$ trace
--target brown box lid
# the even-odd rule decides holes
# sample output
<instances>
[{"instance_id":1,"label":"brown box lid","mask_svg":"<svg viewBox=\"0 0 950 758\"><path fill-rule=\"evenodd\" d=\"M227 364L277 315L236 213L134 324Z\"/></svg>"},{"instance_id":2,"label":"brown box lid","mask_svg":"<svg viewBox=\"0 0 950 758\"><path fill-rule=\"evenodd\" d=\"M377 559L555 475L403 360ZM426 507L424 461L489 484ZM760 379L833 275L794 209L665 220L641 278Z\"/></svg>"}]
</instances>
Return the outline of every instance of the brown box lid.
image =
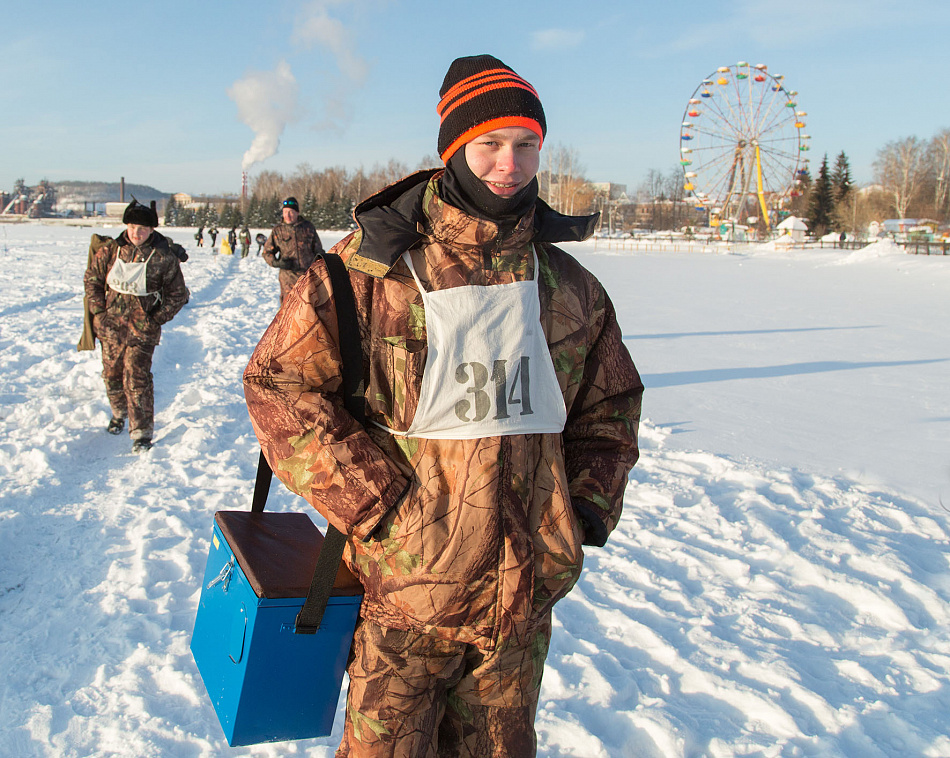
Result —
<instances>
[{"instance_id":1,"label":"brown box lid","mask_svg":"<svg viewBox=\"0 0 950 758\"><path fill-rule=\"evenodd\" d=\"M318 555L324 536L305 513L258 512L244 511L217 511L215 521L258 597L271 599L307 597ZM349 596L362 594L362 586L341 561L331 596Z\"/></svg>"}]
</instances>

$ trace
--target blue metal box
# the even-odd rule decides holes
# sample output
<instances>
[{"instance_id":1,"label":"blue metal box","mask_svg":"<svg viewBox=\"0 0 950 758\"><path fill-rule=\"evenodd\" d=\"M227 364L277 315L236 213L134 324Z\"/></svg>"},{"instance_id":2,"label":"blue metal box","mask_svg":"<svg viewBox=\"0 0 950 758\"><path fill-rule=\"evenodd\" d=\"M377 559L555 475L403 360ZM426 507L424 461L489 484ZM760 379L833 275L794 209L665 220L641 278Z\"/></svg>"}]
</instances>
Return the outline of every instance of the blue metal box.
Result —
<instances>
[{"instance_id":1,"label":"blue metal box","mask_svg":"<svg viewBox=\"0 0 950 758\"><path fill-rule=\"evenodd\" d=\"M191 645L192 654L230 746L236 746L330 735L361 599L361 586L342 565L317 634L296 634L293 626L308 592L323 536L305 513L217 512Z\"/></svg>"}]
</instances>

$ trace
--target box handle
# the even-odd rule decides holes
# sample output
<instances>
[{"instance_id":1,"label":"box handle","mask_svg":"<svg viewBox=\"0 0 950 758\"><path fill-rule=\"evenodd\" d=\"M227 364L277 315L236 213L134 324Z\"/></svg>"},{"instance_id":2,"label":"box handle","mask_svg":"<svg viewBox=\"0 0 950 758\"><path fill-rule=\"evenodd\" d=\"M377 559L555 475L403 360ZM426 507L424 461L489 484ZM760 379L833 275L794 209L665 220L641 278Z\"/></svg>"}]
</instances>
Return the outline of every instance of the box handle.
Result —
<instances>
[{"instance_id":1,"label":"box handle","mask_svg":"<svg viewBox=\"0 0 950 758\"><path fill-rule=\"evenodd\" d=\"M228 562L221 570L217 576L206 587L208 590L220 583L223 583L223 588L224 592L228 591L230 581L234 565L234 557L232 556Z\"/></svg>"}]
</instances>

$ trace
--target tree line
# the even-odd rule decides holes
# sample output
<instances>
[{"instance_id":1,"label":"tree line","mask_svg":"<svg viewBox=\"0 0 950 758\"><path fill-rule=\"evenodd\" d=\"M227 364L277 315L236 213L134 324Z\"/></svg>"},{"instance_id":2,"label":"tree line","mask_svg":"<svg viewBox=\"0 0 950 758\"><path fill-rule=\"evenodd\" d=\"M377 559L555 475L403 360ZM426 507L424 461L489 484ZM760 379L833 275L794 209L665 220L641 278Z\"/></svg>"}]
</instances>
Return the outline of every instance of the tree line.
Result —
<instances>
[{"instance_id":1,"label":"tree line","mask_svg":"<svg viewBox=\"0 0 950 758\"><path fill-rule=\"evenodd\" d=\"M832 231L863 232L870 221L896 217L930 218L942 222L950 221L950 129L944 129L927 141L912 136L889 142L878 151L874 165L874 185L861 189L855 188L847 154L842 149L830 166L825 154L814 180L807 169L799 173L797 191L785 210L805 220L813 236ZM169 226L272 227L281 219L281 201L288 196L297 197L303 215L321 229L348 229L353 227L352 209L361 201L409 173L411 169L397 160L368 170L336 166L319 170L303 163L288 177L276 171L263 171L254 177L249 198L187 207L168 201L164 219ZM575 216L600 211L602 228L625 230L645 223L655 230L678 229L698 223L697 215L685 197L683 174L678 166L666 173L651 168L642 183L628 196L616 198L603 185L589 182L575 148L558 145L545 148L538 176L540 197L557 211ZM435 156L427 156L415 168L429 168L441 165Z\"/></svg>"},{"instance_id":2,"label":"tree line","mask_svg":"<svg viewBox=\"0 0 950 758\"><path fill-rule=\"evenodd\" d=\"M950 129L943 129L929 140L907 137L888 142L878 151L873 166L873 184L859 191L854 188L846 155L842 150L830 170L826 154L814 182L806 175L805 201L798 205L806 208L805 216L811 233L819 235L831 230L861 233L872 220L922 218L944 223L950 222Z\"/></svg>"},{"instance_id":3,"label":"tree line","mask_svg":"<svg viewBox=\"0 0 950 758\"><path fill-rule=\"evenodd\" d=\"M352 212L358 203L409 173L412 169L396 160L387 164L374 166L371 170L362 169L351 170L339 166L316 170L308 164L300 164L289 177L272 170L262 171L253 178L247 199L235 198L213 203L193 203L191 207L183 207L171 200L165 206L165 224L171 226L218 226L222 228L243 227L270 228L281 220L282 201L291 195L298 200L301 214L319 229L349 229L354 227ZM436 158L424 158L418 168L438 166Z\"/></svg>"}]
</instances>

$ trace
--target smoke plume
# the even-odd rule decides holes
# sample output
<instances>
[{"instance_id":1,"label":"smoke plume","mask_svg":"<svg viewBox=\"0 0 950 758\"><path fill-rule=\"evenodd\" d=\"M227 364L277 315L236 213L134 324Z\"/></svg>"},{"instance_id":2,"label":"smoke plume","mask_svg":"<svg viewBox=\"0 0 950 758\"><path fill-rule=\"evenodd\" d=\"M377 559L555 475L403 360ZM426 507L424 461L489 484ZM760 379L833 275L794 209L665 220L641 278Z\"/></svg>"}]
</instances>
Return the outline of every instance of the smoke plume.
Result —
<instances>
[{"instance_id":1,"label":"smoke plume","mask_svg":"<svg viewBox=\"0 0 950 758\"><path fill-rule=\"evenodd\" d=\"M242 170L247 171L250 166L276 154L285 125L296 118L298 109L298 85L287 61L280 61L274 71L256 71L235 82L228 90L228 96L236 103L240 120L252 129L255 134L251 147L245 153L242 162Z\"/></svg>"},{"instance_id":2,"label":"smoke plume","mask_svg":"<svg viewBox=\"0 0 950 758\"><path fill-rule=\"evenodd\" d=\"M309 50L316 48L319 54L333 58L330 66L310 66L306 70L323 78L321 121L312 126L317 129L343 129L350 119L348 104L353 87L362 85L368 70L367 62L354 52L357 47L356 40L347 23L329 15L330 8L348 17L357 11L361 4L360 0L303 0L296 9L291 41L296 48ZM276 154L284 127L300 115L298 104L298 84L286 61L281 61L274 71L252 72L228 88L228 96L237 104L240 120L251 128L256 135L242 162L242 170L247 171L250 166ZM340 72L336 77L332 71L333 63Z\"/></svg>"},{"instance_id":3,"label":"smoke plume","mask_svg":"<svg viewBox=\"0 0 950 758\"><path fill-rule=\"evenodd\" d=\"M342 21L329 15L328 8L332 6L353 6L357 4L344 0L312 0L302 4L299 11L299 21L295 24L291 41L296 45L309 49L316 46L331 53L340 71L351 84L361 85L367 74L368 67L365 61L354 53L356 45L354 36Z\"/></svg>"}]
</instances>

